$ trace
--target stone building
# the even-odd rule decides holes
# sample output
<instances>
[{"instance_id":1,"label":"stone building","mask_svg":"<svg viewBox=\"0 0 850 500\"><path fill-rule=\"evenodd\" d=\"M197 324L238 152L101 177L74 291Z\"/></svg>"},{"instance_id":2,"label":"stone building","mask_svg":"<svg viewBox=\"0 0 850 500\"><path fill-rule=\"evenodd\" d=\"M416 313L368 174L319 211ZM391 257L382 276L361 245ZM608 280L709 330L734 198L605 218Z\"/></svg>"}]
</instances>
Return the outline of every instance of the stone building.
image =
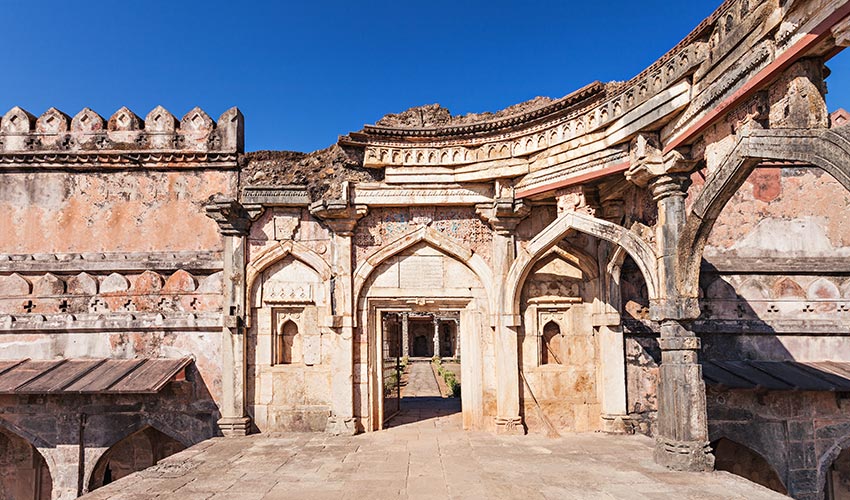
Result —
<instances>
[{"instance_id":1,"label":"stone building","mask_svg":"<svg viewBox=\"0 0 850 500\"><path fill-rule=\"evenodd\" d=\"M234 107L215 121L197 107L178 120L162 107L141 118L123 107L107 120L87 108L72 118L53 108L38 117L13 107L0 122L0 497L69 499L212 436L265 432L310 431L344 434L382 430L387 360L401 356L449 356L461 359L463 427L501 433L541 432L547 424L563 431L641 432L656 437L656 461L677 470L727 469L800 499L845 498L850 490L850 131L844 112L831 121L825 102L827 61L847 45L850 2L823 0L728 0L666 55L628 82L593 83L558 100L540 98L491 114L455 116L435 104L388 116L317 153L243 152L243 117Z\"/></svg>"}]
</instances>

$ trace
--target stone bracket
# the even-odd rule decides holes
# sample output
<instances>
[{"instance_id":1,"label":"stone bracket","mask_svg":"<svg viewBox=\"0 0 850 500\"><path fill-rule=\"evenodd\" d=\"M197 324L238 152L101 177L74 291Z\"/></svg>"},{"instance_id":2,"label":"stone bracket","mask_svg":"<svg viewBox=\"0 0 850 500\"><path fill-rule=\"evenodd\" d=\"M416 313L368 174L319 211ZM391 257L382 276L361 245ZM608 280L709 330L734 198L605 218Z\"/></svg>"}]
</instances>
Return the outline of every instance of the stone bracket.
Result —
<instances>
[{"instance_id":1,"label":"stone bracket","mask_svg":"<svg viewBox=\"0 0 850 500\"><path fill-rule=\"evenodd\" d=\"M479 217L490 225L496 233L504 235L510 235L521 221L531 213L531 207L522 200L515 200L512 198L497 198L493 202L477 204L475 208Z\"/></svg>"},{"instance_id":2,"label":"stone bracket","mask_svg":"<svg viewBox=\"0 0 850 500\"><path fill-rule=\"evenodd\" d=\"M213 219L219 226L221 234L227 236L247 236L252 222L256 220L262 213L263 207L259 205L252 205L244 206L237 201L232 199L217 199L205 206L207 216Z\"/></svg>"}]
</instances>

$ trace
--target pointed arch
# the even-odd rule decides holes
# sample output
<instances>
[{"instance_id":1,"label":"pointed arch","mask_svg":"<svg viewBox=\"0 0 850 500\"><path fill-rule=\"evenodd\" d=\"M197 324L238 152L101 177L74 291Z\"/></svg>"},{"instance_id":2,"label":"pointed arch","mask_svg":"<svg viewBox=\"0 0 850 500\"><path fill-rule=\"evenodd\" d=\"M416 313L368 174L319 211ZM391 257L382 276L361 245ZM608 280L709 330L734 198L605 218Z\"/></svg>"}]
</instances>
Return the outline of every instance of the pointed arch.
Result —
<instances>
[{"instance_id":1,"label":"pointed arch","mask_svg":"<svg viewBox=\"0 0 850 500\"><path fill-rule=\"evenodd\" d=\"M640 269L646 281L648 291L651 300L658 297L657 258L653 249L636 234L621 226L586 214L575 212L567 212L562 214L539 233L517 257L511 266L506 281L503 307L506 313L518 321L520 313L520 296L521 286L536 261L545 254L571 231L578 231L610 242L623 248L632 258Z\"/></svg>"},{"instance_id":2,"label":"pointed arch","mask_svg":"<svg viewBox=\"0 0 850 500\"><path fill-rule=\"evenodd\" d=\"M385 261L391 257L419 243L425 243L464 263L475 273L487 291L489 311L494 311L493 304L494 297L492 296L493 284L492 272L482 257L466 249L440 232L428 226L420 226L419 228L393 241L370 256L364 261L358 265L353 277L353 295L356 304L359 300L363 287L372 272Z\"/></svg>"},{"instance_id":3,"label":"pointed arch","mask_svg":"<svg viewBox=\"0 0 850 500\"><path fill-rule=\"evenodd\" d=\"M846 436L836 442L825 452L821 456L818 460L817 467L817 484L819 492L825 492L829 475L829 470L844 450L850 449L850 436Z\"/></svg>"},{"instance_id":4,"label":"pointed arch","mask_svg":"<svg viewBox=\"0 0 850 500\"><path fill-rule=\"evenodd\" d=\"M253 304L254 284L266 269L290 255L308 266L318 274L324 286L328 317L332 317L330 282L333 274L330 266L320 255L302 244L292 241L283 241L260 252L246 267L246 304ZM251 315L246 314L246 325L250 327Z\"/></svg>"},{"instance_id":5,"label":"pointed arch","mask_svg":"<svg viewBox=\"0 0 850 500\"><path fill-rule=\"evenodd\" d=\"M96 461L89 471L83 482L88 485L88 491L94 490L122 477L154 465L159 461L173 454L186 449L187 445L181 441L151 425L142 425L136 430L126 435L112 444L98 456ZM119 468L115 468L116 464L120 464Z\"/></svg>"},{"instance_id":6,"label":"pointed arch","mask_svg":"<svg viewBox=\"0 0 850 500\"><path fill-rule=\"evenodd\" d=\"M49 499L52 495L55 474L58 469L55 457L45 453L50 448L36 446L34 440L25 436L26 432L22 432L5 421L0 424L0 442L3 446L2 452L7 454L4 465L5 473L0 478L0 494L8 495L17 498L16 493L23 498ZM27 456L14 453L15 449L20 452L26 450Z\"/></svg>"},{"instance_id":7,"label":"pointed arch","mask_svg":"<svg viewBox=\"0 0 850 500\"><path fill-rule=\"evenodd\" d=\"M695 200L689 213L679 246L678 259L680 268L685 271L682 294L689 297L697 297L699 274L704 248L715 222L729 201L740 188L755 168L763 161L792 161L805 163L824 170L850 192L850 124L836 129L820 129L816 130L798 129L755 130L746 135L742 135L721 165L706 181L704 187Z\"/></svg>"},{"instance_id":8,"label":"pointed arch","mask_svg":"<svg viewBox=\"0 0 850 500\"><path fill-rule=\"evenodd\" d=\"M786 486L777 470L767 458L768 454L759 451L730 438L722 437L711 442L711 447L716 459L715 466L716 470L723 470L740 476L765 487L783 494L787 494Z\"/></svg>"}]
</instances>

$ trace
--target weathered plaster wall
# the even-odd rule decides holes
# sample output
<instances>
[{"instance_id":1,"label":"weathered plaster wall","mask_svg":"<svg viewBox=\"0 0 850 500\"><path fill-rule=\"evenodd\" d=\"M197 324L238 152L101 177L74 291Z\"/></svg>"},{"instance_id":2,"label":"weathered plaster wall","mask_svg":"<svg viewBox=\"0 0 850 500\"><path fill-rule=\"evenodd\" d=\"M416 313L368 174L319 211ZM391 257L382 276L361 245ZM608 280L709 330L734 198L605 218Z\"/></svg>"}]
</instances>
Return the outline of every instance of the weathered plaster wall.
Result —
<instances>
[{"instance_id":1,"label":"weathered plaster wall","mask_svg":"<svg viewBox=\"0 0 850 500\"><path fill-rule=\"evenodd\" d=\"M236 173L231 171L146 171L4 173L0 189L0 213L6 214L0 221L0 234L4 235L0 245L0 253L45 253L123 251L128 252L198 250L221 251L222 241L215 223L204 214L203 205L215 193L234 193L236 188Z\"/></svg>"},{"instance_id":2,"label":"weathered plaster wall","mask_svg":"<svg viewBox=\"0 0 850 500\"><path fill-rule=\"evenodd\" d=\"M732 198L719 217L708 240L705 257L711 260L711 255L720 254L728 256L785 256L789 257L850 255L850 228L850 193L828 174L817 168L756 168Z\"/></svg>"}]
</instances>

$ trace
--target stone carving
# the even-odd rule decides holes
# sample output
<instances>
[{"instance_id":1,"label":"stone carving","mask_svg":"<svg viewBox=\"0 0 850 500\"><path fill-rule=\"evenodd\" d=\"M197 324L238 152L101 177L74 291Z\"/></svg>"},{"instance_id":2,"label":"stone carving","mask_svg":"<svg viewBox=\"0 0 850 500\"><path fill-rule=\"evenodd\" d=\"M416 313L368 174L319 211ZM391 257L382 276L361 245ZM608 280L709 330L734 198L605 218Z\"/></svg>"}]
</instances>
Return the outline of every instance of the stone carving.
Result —
<instances>
[{"instance_id":1,"label":"stone carving","mask_svg":"<svg viewBox=\"0 0 850 500\"><path fill-rule=\"evenodd\" d=\"M60 279L52 273L48 273L38 279L33 284L33 295L40 296L48 296L61 295L65 293L65 282Z\"/></svg>"},{"instance_id":2,"label":"stone carving","mask_svg":"<svg viewBox=\"0 0 850 500\"><path fill-rule=\"evenodd\" d=\"M24 296L30 294L31 286L27 280L17 273L5 276L0 276L0 296Z\"/></svg>"},{"instance_id":3,"label":"stone carving","mask_svg":"<svg viewBox=\"0 0 850 500\"><path fill-rule=\"evenodd\" d=\"M312 289L311 284L302 284L271 281L263 283L263 301L269 303L287 303L285 302L300 303L313 302Z\"/></svg>"},{"instance_id":4,"label":"stone carving","mask_svg":"<svg viewBox=\"0 0 850 500\"><path fill-rule=\"evenodd\" d=\"M191 274L184 270L177 270L168 278L162 288L162 292L169 293L192 292L198 287L195 279Z\"/></svg>"},{"instance_id":5,"label":"stone carving","mask_svg":"<svg viewBox=\"0 0 850 500\"><path fill-rule=\"evenodd\" d=\"M287 214L275 215L273 220L274 224L275 239L279 241L288 240L293 240L295 232L298 229L300 221L300 213L289 213Z\"/></svg>"},{"instance_id":6,"label":"stone carving","mask_svg":"<svg viewBox=\"0 0 850 500\"><path fill-rule=\"evenodd\" d=\"M84 272L80 273L67 279L67 293L70 295L96 295L98 290L98 284L96 278L89 274Z\"/></svg>"},{"instance_id":7,"label":"stone carving","mask_svg":"<svg viewBox=\"0 0 850 500\"><path fill-rule=\"evenodd\" d=\"M103 294L128 291L130 287L129 281L123 276L116 273L112 273L103 280L100 286L100 293Z\"/></svg>"}]
</instances>

